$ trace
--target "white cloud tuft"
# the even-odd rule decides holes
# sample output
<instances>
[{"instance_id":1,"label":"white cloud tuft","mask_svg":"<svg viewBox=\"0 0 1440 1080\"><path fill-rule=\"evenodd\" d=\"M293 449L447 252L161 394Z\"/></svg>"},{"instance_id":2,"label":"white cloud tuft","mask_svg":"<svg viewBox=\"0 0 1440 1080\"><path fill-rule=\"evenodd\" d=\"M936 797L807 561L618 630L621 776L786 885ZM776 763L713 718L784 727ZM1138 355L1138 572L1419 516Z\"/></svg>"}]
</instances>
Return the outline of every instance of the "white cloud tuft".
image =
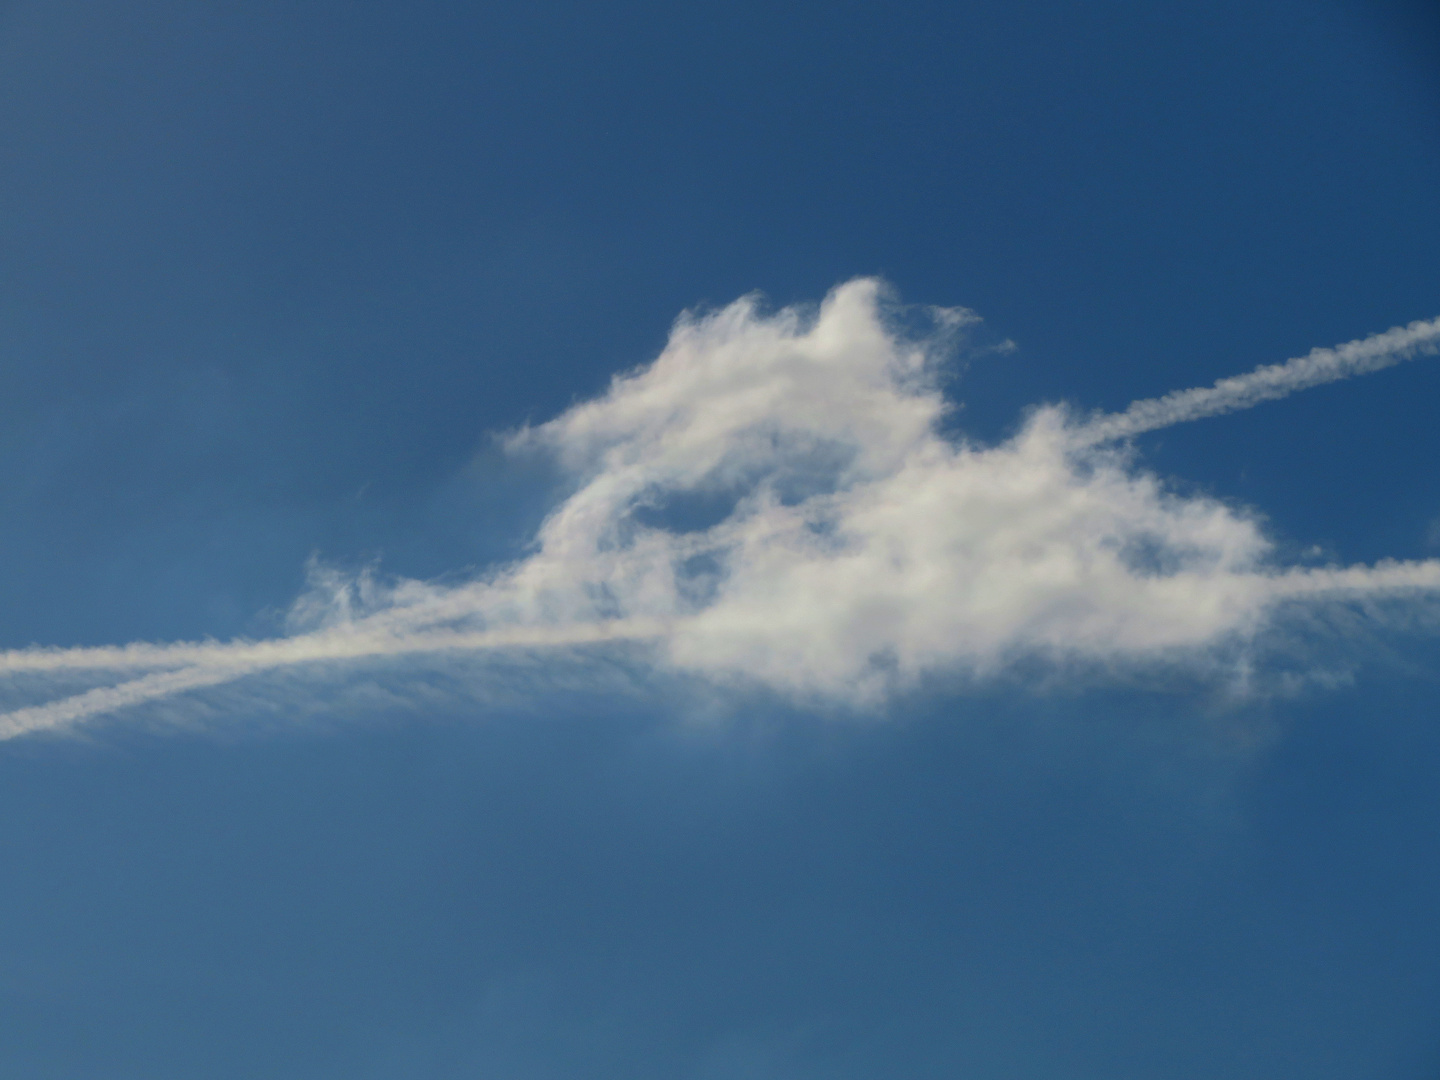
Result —
<instances>
[{"instance_id":1,"label":"white cloud tuft","mask_svg":"<svg viewBox=\"0 0 1440 1080\"><path fill-rule=\"evenodd\" d=\"M21 651L0 655L0 672L100 668L147 674L0 717L0 735L55 726L153 698L297 664L442 651L589 647L618 640L644 641L653 664L713 680L758 682L789 693L871 701L929 671L956 670L983 677L1020 658L1127 663L1194 653L1260 632L1278 604L1338 595L1423 596L1440 589L1440 560L1320 569L1280 565L1256 520L1218 501L1168 492L1117 440L1168 424L1244 407L1308 386L1385 366L1435 345L1440 321L1410 327L1084 421L1056 405L1033 410L1017 436L991 447L945 437L939 428L948 408L934 378L948 339L975 317L958 309L932 312L933 333L915 340L894 329L878 282L862 278L835 289L814 314L791 308L766 316L747 298L705 317L683 317L655 363L615 379L606 394L509 438L512 451L550 453L573 478L573 493L546 518L529 556L465 584L381 583L370 573L352 581L316 567L310 593L296 604L290 636L269 641Z\"/></svg>"}]
</instances>

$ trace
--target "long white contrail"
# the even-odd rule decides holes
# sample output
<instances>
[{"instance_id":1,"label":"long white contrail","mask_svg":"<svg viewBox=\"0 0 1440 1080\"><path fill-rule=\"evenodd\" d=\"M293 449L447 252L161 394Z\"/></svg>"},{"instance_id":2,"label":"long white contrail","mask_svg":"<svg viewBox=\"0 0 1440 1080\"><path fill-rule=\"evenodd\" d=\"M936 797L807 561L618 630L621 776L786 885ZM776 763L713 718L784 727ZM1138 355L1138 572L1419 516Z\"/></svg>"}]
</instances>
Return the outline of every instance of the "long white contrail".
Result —
<instances>
[{"instance_id":1,"label":"long white contrail","mask_svg":"<svg viewBox=\"0 0 1440 1080\"><path fill-rule=\"evenodd\" d=\"M31 732L59 728L89 717L183 692L228 682L246 673L244 669L217 667L194 667L156 673L113 686L103 687L40 705L18 709L0 716L0 741Z\"/></svg>"},{"instance_id":2,"label":"long white contrail","mask_svg":"<svg viewBox=\"0 0 1440 1080\"><path fill-rule=\"evenodd\" d=\"M1299 390L1386 368L1421 354L1435 354L1440 347L1440 318L1414 323L1330 348L1317 348L1304 357L1260 367L1249 373L1219 380L1212 386L1176 391L1158 398L1135 401L1123 412L1098 416L1081 425L1074 433L1080 446L1090 446L1111 442L1177 424L1252 407L1263 402L1284 397Z\"/></svg>"},{"instance_id":3,"label":"long white contrail","mask_svg":"<svg viewBox=\"0 0 1440 1080\"><path fill-rule=\"evenodd\" d=\"M374 631L364 623L288 638L254 642L247 641L71 650L21 650L0 654L0 671L114 670L162 668L148 675L0 715L0 740L35 731L61 727L100 714L202 688L221 685L253 674L308 663L461 651L470 652L570 647L661 637L668 627L658 620L618 619L590 623L507 627L485 631L426 631L403 635Z\"/></svg>"},{"instance_id":4,"label":"long white contrail","mask_svg":"<svg viewBox=\"0 0 1440 1080\"><path fill-rule=\"evenodd\" d=\"M0 741L37 731L59 729L90 717L237 680L247 676L308 663L427 654L574 647L615 642L660 639L677 629L674 621L632 618L566 625L518 626L485 631L425 631L404 635L380 632L359 624L284 639L70 650L23 650L0 654L0 671L110 670L163 668L143 676L0 715ZM1408 561L1385 560L1374 566L1294 569L1276 574L1255 574L1255 588L1276 600L1360 594L1371 596L1440 589L1440 560Z\"/></svg>"}]
</instances>

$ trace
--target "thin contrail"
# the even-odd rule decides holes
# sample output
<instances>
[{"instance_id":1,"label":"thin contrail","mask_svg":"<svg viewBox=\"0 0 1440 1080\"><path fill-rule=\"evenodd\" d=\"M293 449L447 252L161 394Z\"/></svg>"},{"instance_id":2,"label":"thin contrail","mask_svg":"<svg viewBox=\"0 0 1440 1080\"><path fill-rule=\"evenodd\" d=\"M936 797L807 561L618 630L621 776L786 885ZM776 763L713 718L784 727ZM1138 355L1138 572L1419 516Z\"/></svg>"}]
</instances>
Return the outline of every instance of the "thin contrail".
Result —
<instances>
[{"instance_id":1,"label":"thin contrail","mask_svg":"<svg viewBox=\"0 0 1440 1080\"><path fill-rule=\"evenodd\" d=\"M0 715L0 741L29 732L63 726L92 716L288 666L331 660L349 660L454 651L474 652L507 649L552 648L661 637L668 629L660 620L618 619L569 625L518 626L485 631L426 631L403 636L371 632L362 624L283 639L164 646L142 645L111 649L23 650L0 654L0 671L164 668L151 674Z\"/></svg>"},{"instance_id":2,"label":"thin contrail","mask_svg":"<svg viewBox=\"0 0 1440 1080\"><path fill-rule=\"evenodd\" d=\"M222 684L248 673L242 668L207 668L194 667L157 673L116 685L98 688L45 704L14 710L0 716L0 741L31 732L58 728L92 716L199 688Z\"/></svg>"},{"instance_id":3,"label":"thin contrail","mask_svg":"<svg viewBox=\"0 0 1440 1080\"><path fill-rule=\"evenodd\" d=\"M1180 423L1253 407L1265 401L1281 398L1299 390L1389 367L1422 354L1434 354L1440 346L1440 317L1429 321L1420 321L1330 348L1316 348L1309 355L1278 364L1262 366L1249 373L1219 380L1212 386L1175 391L1158 398L1135 401L1124 412L1097 416L1075 430L1076 443L1084 447L1115 441Z\"/></svg>"},{"instance_id":4,"label":"thin contrail","mask_svg":"<svg viewBox=\"0 0 1440 1080\"><path fill-rule=\"evenodd\" d=\"M1276 599L1337 596L1359 593L1377 595L1428 592L1440 589L1440 559L1408 560L1384 559L1373 565L1290 569L1269 578Z\"/></svg>"},{"instance_id":5,"label":"thin contrail","mask_svg":"<svg viewBox=\"0 0 1440 1080\"><path fill-rule=\"evenodd\" d=\"M650 619L618 619L569 625L521 626L485 631L426 631L404 636L369 631L362 624L283 639L76 650L24 650L0 654L4 670L110 669L162 667L166 670L0 715L0 741L35 731L55 729L95 716L185 692L224 684L255 674L304 663L460 651L470 652L533 648L551 648L661 638L675 629L673 622ZM1440 560L1406 561L1385 560L1374 566L1294 569L1276 574L1255 574L1256 587L1276 600L1364 593L1370 595L1440 589Z\"/></svg>"}]
</instances>

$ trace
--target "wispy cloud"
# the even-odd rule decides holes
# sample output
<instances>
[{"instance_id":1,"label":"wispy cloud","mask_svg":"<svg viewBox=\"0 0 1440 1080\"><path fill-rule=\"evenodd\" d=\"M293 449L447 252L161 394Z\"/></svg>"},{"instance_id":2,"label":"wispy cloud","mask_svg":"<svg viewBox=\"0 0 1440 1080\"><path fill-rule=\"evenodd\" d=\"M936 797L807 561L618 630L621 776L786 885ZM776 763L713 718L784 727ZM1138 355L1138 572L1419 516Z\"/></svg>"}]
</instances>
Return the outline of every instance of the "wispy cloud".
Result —
<instances>
[{"instance_id":1,"label":"wispy cloud","mask_svg":"<svg viewBox=\"0 0 1440 1080\"><path fill-rule=\"evenodd\" d=\"M940 433L947 406L934 377L956 333L975 318L960 310L931 312L932 331L917 337L899 332L879 282L863 278L838 287L816 311L761 312L752 298L679 323L654 363L616 378L604 395L508 438L512 452L549 454L573 478L573 492L545 519L528 556L461 584L390 581L315 568L311 589L293 608L291 634L269 640L21 650L0 654L0 675L106 672L112 684L0 714L0 738L56 727L172 695L305 665L452 652L599 648L618 641L638 643L649 665L714 681L759 683L793 694L870 702L932 670L987 676L1022 658L1114 664L1192 656L1263 631L1278 606L1341 596L1431 597L1440 587L1440 560L1320 568L1283 565L1255 519L1217 500L1175 494L1139 465L1123 439L1167 425L1238 409L1435 350L1440 322L1420 323L1105 415L1081 419L1064 406L1037 407L1012 439L987 447Z\"/></svg>"}]
</instances>

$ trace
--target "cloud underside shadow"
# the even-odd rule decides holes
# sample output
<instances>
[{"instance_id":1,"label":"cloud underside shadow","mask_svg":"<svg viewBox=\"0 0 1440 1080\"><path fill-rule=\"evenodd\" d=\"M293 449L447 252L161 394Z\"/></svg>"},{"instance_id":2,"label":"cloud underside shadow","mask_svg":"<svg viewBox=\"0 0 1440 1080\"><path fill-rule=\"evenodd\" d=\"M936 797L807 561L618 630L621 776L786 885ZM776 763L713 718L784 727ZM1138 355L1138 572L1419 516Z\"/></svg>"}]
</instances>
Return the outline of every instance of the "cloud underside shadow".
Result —
<instances>
[{"instance_id":1,"label":"cloud underside shadow","mask_svg":"<svg viewBox=\"0 0 1440 1080\"><path fill-rule=\"evenodd\" d=\"M948 407L935 375L976 317L960 309L931 309L925 333L904 332L880 282L861 278L836 288L818 308L763 313L751 297L704 316L683 315L654 363L615 378L605 394L505 440L511 453L547 455L568 475L571 493L546 517L527 556L461 583L439 584L312 568L310 590L293 605L288 635L266 640L18 650L0 654L0 676L62 680L92 670L111 681L80 693L29 703L0 716L0 738L55 728L188 692L322 663L364 666L384 658L515 651L592 650L623 641L654 671L771 688L786 695L870 705L928 673L953 672L984 680L1022 661L1119 667L1211 657L1217 648L1262 635L1279 610L1359 597L1429 605L1440 590L1440 559L1323 568L1283 564L1254 517L1212 498L1178 495L1141 466L1129 438L1140 433L1252 405L1436 351L1440 320L1418 323L1199 388L1135 403L1118 414L1083 416L1056 404L1031 409L1014 436L993 446L941 434Z\"/></svg>"}]
</instances>

